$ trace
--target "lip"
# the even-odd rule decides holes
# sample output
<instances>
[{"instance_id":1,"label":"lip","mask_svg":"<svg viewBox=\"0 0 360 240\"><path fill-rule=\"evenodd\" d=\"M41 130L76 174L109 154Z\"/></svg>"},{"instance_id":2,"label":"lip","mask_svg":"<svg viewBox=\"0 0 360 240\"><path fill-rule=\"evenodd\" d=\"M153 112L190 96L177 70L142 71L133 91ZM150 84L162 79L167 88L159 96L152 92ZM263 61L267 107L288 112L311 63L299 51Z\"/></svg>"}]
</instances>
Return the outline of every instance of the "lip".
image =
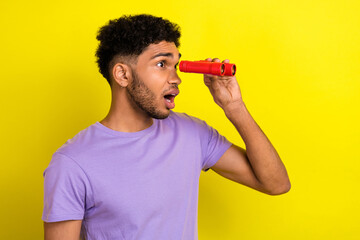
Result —
<instances>
[{"instance_id":1,"label":"lip","mask_svg":"<svg viewBox=\"0 0 360 240\"><path fill-rule=\"evenodd\" d=\"M174 103L175 97L179 94L179 90L176 88L175 88L171 89L171 90L164 93L164 102L167 109L173 109L175 106L175 101ZM171 95L171 97L166 98L165 96L167 96Z\"/></svg>"},{"instance_id":2,"label":"lip","mask_svg":"<svg viewBox=\"0 0 360 240\"><path fill-rule=\"evenodd\" d=\"M175 97L180 93L179 89L173 89L169 91L164 94L163 96L169 95L173 95Z\"/></svg>"}]
</instances>

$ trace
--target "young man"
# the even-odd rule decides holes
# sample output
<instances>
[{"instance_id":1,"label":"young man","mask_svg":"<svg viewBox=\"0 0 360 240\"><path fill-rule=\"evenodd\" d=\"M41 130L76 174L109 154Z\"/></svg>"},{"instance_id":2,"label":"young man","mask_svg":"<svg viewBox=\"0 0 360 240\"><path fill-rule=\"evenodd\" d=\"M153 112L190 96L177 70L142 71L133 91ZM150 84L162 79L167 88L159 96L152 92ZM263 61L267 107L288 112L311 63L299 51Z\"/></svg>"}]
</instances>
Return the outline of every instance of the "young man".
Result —
<instances>
[{"instance_id":1,"label":"young man","mask_svg":"<svg viewBox=\"0 0 360 240\"><path fill-rule=\"evenodd\" d=\"M224 111L228 119L233 123L246 145L246 150L231 144L215 130L199 119L171 111L175 106L174 99L179 93L178 86L181 82L177 74L177 67L180 57L178 49L180 33L178 26L166 20L148 15L123 16L101 28L97 38L100 42L96 55L100 71L110 84L112 92L112 103L109 113L101 122L97 122L82 131L56 151L49 166L44 173L45 180L44 217L45 239L78 239L80 235L88 240L117 239L148 239L167 240L176 239L189 240L197 239L197 215L198 187L200 172L210 168L224 177L262 192L273 195L285 193L291 188L286 170L275 149L248 112L242 99L239 87L235 77L204 76L204 81L215 101ZM219 58L206 60L220 62Z\"/></svg>"}]
</instances>

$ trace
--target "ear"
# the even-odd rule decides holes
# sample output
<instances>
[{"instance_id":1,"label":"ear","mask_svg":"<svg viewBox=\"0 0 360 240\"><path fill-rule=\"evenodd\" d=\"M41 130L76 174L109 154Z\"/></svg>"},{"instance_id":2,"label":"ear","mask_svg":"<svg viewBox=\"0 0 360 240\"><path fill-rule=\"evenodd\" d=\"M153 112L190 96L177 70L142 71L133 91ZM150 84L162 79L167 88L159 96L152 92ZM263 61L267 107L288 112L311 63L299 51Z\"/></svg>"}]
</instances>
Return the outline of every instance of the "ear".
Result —
<instances>
[{"instance_id":1,"label":"ear","mask_svg":"<svg viewBox=\"0 0 360 240\"><path fill-rule=\"evenodd\" d=\"M130 78L131 78L131 70L129 66L125 64L121 63L118 63L113 66L112 72L114 80L119 86L124 88L128 86Z\"/></svg>"}]
</instances>

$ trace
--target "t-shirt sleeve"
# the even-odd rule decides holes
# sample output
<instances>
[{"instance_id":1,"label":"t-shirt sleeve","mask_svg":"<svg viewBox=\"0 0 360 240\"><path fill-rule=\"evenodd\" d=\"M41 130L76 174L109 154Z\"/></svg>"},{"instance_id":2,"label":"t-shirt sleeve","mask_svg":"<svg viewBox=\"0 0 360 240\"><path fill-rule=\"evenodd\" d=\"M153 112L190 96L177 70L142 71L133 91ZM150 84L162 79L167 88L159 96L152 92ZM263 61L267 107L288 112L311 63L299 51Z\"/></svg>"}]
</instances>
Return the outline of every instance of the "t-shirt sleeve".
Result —
<instances>
[{"instance_id":1,"label":"t-shirt sleeve","mask_svg":"<svg viewBox=\"0 0 360 240\"><path fill-rule=\"evenodd\" d=\"M204 122L203 123L202 135L201 138L202 138L203 156L202 170L206 172L210 168L216 163L231 145L231 143L223 136L219 134L217 130L208 125Z\"/></svg>"},{"instance_id":2,"label":"t-shirt sleeve","mask_svg":"<svg viewBox=\"0 0 360 240\"><path fill-rule=\"evenodd\" d=\"M44 172L44 206L42 220L46 222L53 222L69 220L82 220L84 216L86 203L86 196L91 194L91 188L87 176L77 163L72 159L60 153L56 152L53 156L48 168Z\"/></svg>"}]
</instances>

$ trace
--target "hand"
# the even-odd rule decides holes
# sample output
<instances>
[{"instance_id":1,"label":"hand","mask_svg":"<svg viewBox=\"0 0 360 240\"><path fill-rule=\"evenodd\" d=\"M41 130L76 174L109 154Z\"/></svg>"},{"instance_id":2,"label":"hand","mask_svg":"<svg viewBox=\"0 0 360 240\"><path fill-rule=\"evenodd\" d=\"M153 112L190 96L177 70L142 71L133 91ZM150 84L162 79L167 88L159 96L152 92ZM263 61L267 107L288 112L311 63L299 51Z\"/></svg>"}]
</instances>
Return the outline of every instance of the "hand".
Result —
<instances>
[{"instance_id":1,"label":"hand","mask_svg":"<svg viewBox=\"0 0 360 240\"><path fill-rule=\"evenodd\" d=\"M237 81L235 76L218 76L214 75L204 74L204 81L205 85L209 88L210 92L211 93L216 104L218 104L225 112L229 111L238 104L242 104L243 102L241 94L240 88ZM207 58L206 61L219 62L221 61L217 58L211 59L212 58ZM225 63L229 63L228 58L222 62Z\"/></svg>"}]
</instances>

